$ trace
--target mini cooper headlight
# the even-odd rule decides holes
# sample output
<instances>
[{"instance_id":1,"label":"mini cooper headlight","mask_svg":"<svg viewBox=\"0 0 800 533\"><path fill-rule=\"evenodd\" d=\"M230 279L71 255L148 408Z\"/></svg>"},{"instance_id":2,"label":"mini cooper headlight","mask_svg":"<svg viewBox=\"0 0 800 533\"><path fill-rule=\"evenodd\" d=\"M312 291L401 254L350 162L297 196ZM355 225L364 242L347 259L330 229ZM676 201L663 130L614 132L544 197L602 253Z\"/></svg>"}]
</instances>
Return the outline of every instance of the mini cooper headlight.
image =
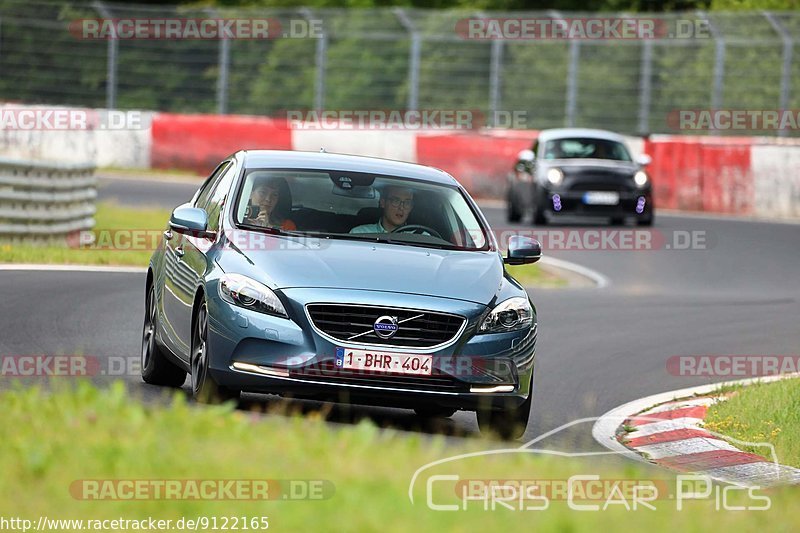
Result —
<instances>
[{"instance_id":1,"label":"mini cooper headlight","mask_svg":"<svg viewBox=\"0 0 800 533\"><path fill-rule=\"evenodd\" d=\"M288 318L285 308L272 290L260 283L242 275L236 274L223 274L220 278L218 286L220 297L224 300L234 305L260 312L278 316Z\"/></svg>"},{"instance_id":2,"label":"mini cooper headlight","mask_svg":"<svg viewBox=\"0 0 800 533\"><path fill-rule=\"evenodd\" d=\"M504 301L495 307L486 317L478 328L478 333L493 333L513 331L529 327L532 321L532 311L529 300L524 297L514 297Z\"/></svg>"},{"instance_id":3,"label":"mini cooper headlight","mask_svg":"<svg viewBox=\"0 0 800 533\"><path fill-rule=\"evenodd\" d=\"M648 182L649 178L646 172L639 170L634 176L634 181L636 185L640 188L644 187Z\"/></svg>"},{"instance_id":4,"label":"mini cooper headlight","mask_svg":"<svg viewBox=\"0 0 800 533\"><path fill-rule=\"evenodd\" d=\"M546 177L549 183L555 186L560 185L563 180L564 176L563 172L558 168L553 167L549 169L546 175Z\"/></svg>"}]
</instances>

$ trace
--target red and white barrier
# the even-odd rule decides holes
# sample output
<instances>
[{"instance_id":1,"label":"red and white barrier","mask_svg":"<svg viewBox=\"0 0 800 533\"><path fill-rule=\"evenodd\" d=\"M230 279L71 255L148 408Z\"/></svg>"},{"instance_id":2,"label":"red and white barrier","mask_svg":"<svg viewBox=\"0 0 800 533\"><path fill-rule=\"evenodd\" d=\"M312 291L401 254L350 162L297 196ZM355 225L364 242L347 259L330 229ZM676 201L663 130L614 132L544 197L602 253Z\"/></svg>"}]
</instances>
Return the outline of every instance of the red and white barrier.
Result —
<instances>
[{"instance_id":1,"label":"red and white barrier","mask_svg":"<svg viewBox=\"0 0 800 533\"><path fill-rule=\"evenodd\" d=\"M34 131L0 129L0 155L26 159L95 161L99 167L186 169L207 175L222 158L239 149L274 149L314 151L324 148L329 152L371 156L419 163L440 168L454 175L475 197L502 198L506 187L506 178L520 149L530 148L538 132L514 130L415 130L293 129L285 119L251 116L156 113L142 112L137 127L112 131L101 129ZM782 139L771 137L731 137L656 135L647 139L628 137L628 143L635 155L646 153L653 158L648 170L653 180L656 206L671 209L774 218L800 217L800 139ZM14 105L31 109L42 107Z\"/></svg>"},{"instance_id":2,"label":"red and white barrier","mask_svg":"<svg viewBox=\"0 0 800 533\"><path fill-rule=\"evenodd\" d=\"M239 149L271 149L288 150L292 149L292 133L285 121L266 117L226 115L193 115L158 113L152 121L151 167L167 169L175 168L193 170L201 174L210 173L222 159Z\"/></svg>"}]
</instances>

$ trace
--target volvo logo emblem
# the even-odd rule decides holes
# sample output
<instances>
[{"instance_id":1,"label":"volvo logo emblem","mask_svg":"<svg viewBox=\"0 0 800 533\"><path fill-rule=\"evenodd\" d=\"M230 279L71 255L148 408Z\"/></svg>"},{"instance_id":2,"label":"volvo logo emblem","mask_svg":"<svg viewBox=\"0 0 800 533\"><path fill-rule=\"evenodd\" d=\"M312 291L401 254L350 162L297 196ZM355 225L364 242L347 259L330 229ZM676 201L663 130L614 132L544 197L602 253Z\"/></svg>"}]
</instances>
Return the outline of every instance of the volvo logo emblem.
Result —
<instances>
[{"instance_id":1,"label":"volvo logo emblem","mask_svg":"<svg viewBox=\"0 0 800 533\"><path fill-rule=\"evenodd\" d=\"M373 330L377 336L383 339L389 339L393 337L399 329L397 317L387 316L380 316L373 324Z\"/></svg>"}]
</instances>

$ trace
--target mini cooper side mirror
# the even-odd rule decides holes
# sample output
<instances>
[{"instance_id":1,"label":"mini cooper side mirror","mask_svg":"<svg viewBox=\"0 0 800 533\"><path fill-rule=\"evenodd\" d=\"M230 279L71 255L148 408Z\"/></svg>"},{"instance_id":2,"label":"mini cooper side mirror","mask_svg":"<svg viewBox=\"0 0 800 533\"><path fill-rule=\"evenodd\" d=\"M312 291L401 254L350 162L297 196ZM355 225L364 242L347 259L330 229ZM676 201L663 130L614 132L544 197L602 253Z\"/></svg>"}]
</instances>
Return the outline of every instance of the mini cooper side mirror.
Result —
<instances>
[{"instance_id":1,"label":"mini cooper side mirror","mask_svg":"<svg viewBox=\"0 0 800 533\"><path fill-rule=\"evenodd\" d=\"M536 263L541 257L541 245L537 240L527 237L515 235L509 238L507 257L503 259L505 263L511 265L518 265Z\"/></svg>"},{"instance_id":2,"label":"mini cooper side mirror","mask_svg":"<svg viewBox=\"0 0 800 533\"><path fill-rule=\"evenodd\" d=\"M173 230L179 233L196 237L211 238L215 233L207 231L208 223L208 218L206 213L203 209L185 206L178 206L172 213L169 222L169 227Z\"/></svg>"},{"instance_id":3,"label":"mini cooper side mirror","mask_svg":"<svg viewBox=\"0 0 800 533\"><path fill-rule=\"evenodd\" d=\"M527 149L519 152L517 157L518 161L526 163L530 163L534 162L535 158L535 153L531 150Z\"/></svg>"},{"instance_id":4,"label":"mini cooper side mirror","mask_svg":"<svg viewBox=\"0 0 800 533\"><path fill-rule=\"evenodd\" d=\"M644 166L650 165L652 162L652 157L646 154L640 154L636 159L636 161L639 165Z\"/></svg>"}]
</instances>

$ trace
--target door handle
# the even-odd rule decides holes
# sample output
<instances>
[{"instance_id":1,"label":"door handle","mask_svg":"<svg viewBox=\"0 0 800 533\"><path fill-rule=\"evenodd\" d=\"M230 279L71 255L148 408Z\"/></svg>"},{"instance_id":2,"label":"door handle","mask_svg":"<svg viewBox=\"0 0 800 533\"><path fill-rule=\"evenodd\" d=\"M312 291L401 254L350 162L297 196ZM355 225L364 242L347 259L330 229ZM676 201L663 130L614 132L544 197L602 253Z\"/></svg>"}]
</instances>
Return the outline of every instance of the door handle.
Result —
<instances>
[{"instance_id":1,"label":"door handle","mask_svg":"<svg viewBox=\"0 0 800 533\"><path fill-rule=\"evenodd\" d=\"M176 255L179 259L183 257L185 253L183 248L184 247L180 246L174 249Z\"/></svg>"},{"instance_id":2,"label":"door handle","mask_svg":"<svg viewBox=\"0 0 800 533\"><path fill-rule=\"evenodd\" d=\"M163 235L166 240L171 240L173 236L171 229L168 229L163 232Z\"/></svg>"}]
</instances>

